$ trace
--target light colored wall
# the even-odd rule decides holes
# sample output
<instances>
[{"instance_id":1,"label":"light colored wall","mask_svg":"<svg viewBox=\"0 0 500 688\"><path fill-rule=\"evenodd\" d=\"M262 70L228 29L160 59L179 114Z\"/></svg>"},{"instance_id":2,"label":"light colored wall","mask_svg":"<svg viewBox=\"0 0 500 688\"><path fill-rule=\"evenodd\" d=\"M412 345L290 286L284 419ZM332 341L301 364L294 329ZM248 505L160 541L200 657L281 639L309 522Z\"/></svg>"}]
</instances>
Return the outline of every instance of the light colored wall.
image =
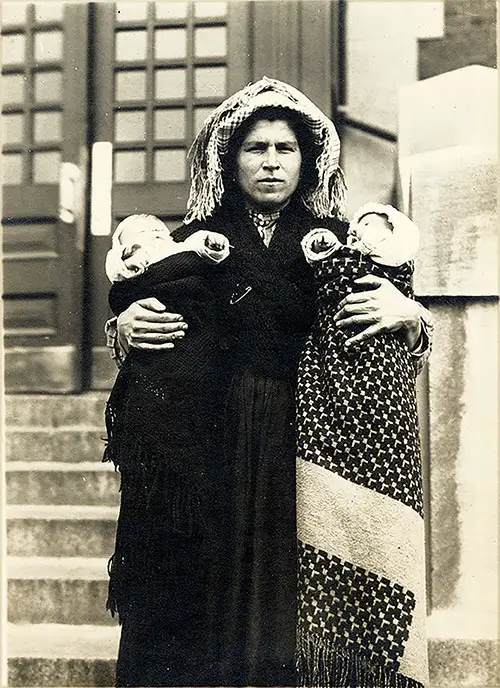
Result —
<instances>
[{"instance_id":1,"label":"light colored wall","mask_svg":"<svg viewBox=\"0 0 500 688\"><path fill-rule=\"evenodd\" d=\"M498 685L496 667L498 624L498 325L497 210L498 156L496 127L486 125L496 121L498 72L488 67L470 66L411 85L401 91L398 173L401 204L421 228L421 245L415 271L415 293L425 297L435 320L434 348L428 366L428 384L425 422L429 439L428 458L429 501L427 554L430 571L430 600L428 632L431 643L431 678L437 686L481 688Z\"/></svg>"},{"instance_id":2,"label":"light colored wall","mask_svg":"<svg viewBox=\"0 0 500 688\"><path fill-rule=\"evenodd\" d=\"M346 63L347 113L350 118L392 133L397 132L397 93L399 86L415 82L418 78L418 38L441 37L444 30L444 1L438 2L412 0L379 2L375 0L347 0Z\"/></svg>"}]
</instances>

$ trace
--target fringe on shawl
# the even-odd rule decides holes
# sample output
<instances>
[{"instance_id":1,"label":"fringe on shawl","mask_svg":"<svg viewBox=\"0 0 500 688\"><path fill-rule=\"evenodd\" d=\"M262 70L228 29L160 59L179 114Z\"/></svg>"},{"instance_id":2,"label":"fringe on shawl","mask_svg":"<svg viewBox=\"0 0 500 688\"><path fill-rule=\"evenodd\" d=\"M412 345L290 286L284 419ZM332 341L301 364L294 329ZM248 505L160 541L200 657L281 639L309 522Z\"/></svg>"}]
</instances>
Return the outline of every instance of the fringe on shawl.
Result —
<instances>
[{"instance_id":1,"label":"fringe on shawl","mask_svg":"<svg viewBox=\"0 0 500 688\"><path fill-rule=\"evenodd\" d=\"M139 542L134 541L134 527L128 518L139 512L142 517L154 518L159 506L163 526L167 526L171 531L189 537L199 534L203 529L202 506L202 492L182 470L177 462L171 462L168 453L152 447L136 434L117 431L117 414L111 402L111 397L106 406L105 415L107 438L102 462L112 462L121 475L120 488L122 499L116 537L115 550L108 562L109 581L106 608L114 618L117 612L121 622L122 610L127 605L128 589L135 579L147 577L159 566L166 563L153 561L154 545L150 528L144 533Z\"/></svg>"},{"instance_id":2,"label":"fringe on shawl","mask_svg":"<svg viewBox=\"0 0 500 688\"><path fill-rule=\"evenodd\" d=\"M273 92L287 100L286 106L280 100L276 106L287 107L300 115L321 149L316 162L318 181L316 188L308 192L302 199L303 205L317 218L335 217L342 220L346 218L345 196L346 186L344 175L338 163L340 148L338 136L333 122L302 93L284 82L264 77L242 89L222 103L206 121L193 143L189 152L191 175L191 183L188 201L188 212L184 220L185 224L210 217L221 202L224 193L222 156L233 133L259 106L251 101L258 95L267 92Z\"/></svg>"},{"instance_id":3,"label":"fringe on shawl","mask_svg":"<svg viewBox=\"0 0 500 688\"><path fill-rule=\"evenodd\" d=\"M422 683L382 665L371 665L366 659L356 652L337 647L334 641L317 635L310 634L300 628L297 633L297 640L296 661L298 680L298 685L310 688L424 688Z\"/></svg>"}]
</instances>

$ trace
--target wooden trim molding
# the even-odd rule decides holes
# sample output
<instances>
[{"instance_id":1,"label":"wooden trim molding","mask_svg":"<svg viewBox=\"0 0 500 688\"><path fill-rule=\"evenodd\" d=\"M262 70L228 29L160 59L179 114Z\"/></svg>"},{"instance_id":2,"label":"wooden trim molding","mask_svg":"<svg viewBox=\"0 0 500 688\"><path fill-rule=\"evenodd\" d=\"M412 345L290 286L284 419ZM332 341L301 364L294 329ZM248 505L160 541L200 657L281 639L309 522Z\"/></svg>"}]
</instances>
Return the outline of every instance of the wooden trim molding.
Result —
<instances>
[{"instance_id":1,"label":"wooden trim molding","mask_svg":"<svg viewBox=\"0 0 500 688\"><path fill-rule=\"evenodd\" d=\"M66 346L40 347L13 347L4 349L5 392L10 393L40 392L65 393L75 392L81 390L81 355L76 346L70 345Z\"/></svg>"}]
</instances>

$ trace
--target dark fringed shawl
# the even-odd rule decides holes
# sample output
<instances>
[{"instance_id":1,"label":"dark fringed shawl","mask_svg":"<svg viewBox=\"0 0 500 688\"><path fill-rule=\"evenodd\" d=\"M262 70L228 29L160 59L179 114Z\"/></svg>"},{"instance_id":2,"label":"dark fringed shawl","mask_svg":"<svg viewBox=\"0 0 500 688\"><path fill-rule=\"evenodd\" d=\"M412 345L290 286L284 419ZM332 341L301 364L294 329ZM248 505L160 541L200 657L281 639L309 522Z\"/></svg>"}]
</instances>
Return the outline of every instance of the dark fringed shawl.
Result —
<instances>
[{"instance_id":1,"label":"dark fringed shawl","mask_svg":"<svg viewBox=\"0 0 500 688\"><path fill-rule=\"evenodd\" d=\"M353 290L353 279L372 273L390 279L404 294L411 295L411 263L394 269L377 265L346 247L314 265L320 312L305 347L299 367L298 400L297 520L299 565L297 662L300 685L322 688L422 688L427 679L425 622L424 557L421 472L415 390L415 374L408 348L398 334L382 333L347 352L343 345L349 335L337 327L333 319L339 301Z\"/></svg>"},{"instance_id":2,"label":"dark fringed shawl","mask_svg":"<svg viewBox=\"0 0 500 688\"><path fill-rule=\"evenodd\" d=\"M159 580L175 567L176 548L180 541L198 542L203 539L204 522L202 502L206 499L208 474L213 448L212 440L216 432L214 389L214 374L218 353L214 300L209 278L219 267L191 252L183 252L154 263L143 275L112 285L109 298L112 310L117 315L138 299L154 296L165 305L166 311L182 314L189 327L189 336L176 342L174 349L150 352L132 348L118 374L106 407L107 443L104 460L112 461L121 473L121 502L114 554L109 563L110 578L108 608L123 617L130 605L137 603L137 590L147 588L147 581Z\"/></svg>"}]
</instances>

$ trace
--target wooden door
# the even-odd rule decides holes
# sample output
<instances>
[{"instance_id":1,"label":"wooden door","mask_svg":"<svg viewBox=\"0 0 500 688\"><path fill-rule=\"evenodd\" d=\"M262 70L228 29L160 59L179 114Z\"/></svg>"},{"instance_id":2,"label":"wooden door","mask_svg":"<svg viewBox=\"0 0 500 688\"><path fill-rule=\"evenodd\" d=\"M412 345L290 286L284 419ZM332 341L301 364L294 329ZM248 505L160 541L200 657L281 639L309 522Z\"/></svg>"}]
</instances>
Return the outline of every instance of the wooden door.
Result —
<instances>
[{"instance_id":1,"label":"wooden door","mask_svg":"<svg viewBox=\"0 0 500 688\"><path fill-rule=\"evenodd\" d=\"M144 212L156 214L173 227L179 224L185 213L189 185L186 153L203 120L226 96L249 82L249 37L248 4L241 2L136 2L102 3L92 5L93 38L91 48L93 91L90 99L93 137L92 160L92 197L90 251L90 339L92 347L92 387L108 387L115 373L104 345L103 326L109 315L107 304L108 283L104 273L104 259L110 244L110 236L118 221L131 213Z\"/></svg>"},{"instance_id":2,"label":"wooden door","mask_svg":"<svg viewBox=\"0 0 500 688\"><path fill-rule=\"evenodd\" d=\"M3 2L2 6L3 176L3 209L5 382L7 391L51 391L68 392L80 389L82 381L83 308L82 295L85 216L84 207L86 170L86 92L87 8L86 4Z\"/></svg>"}]
</instances>

